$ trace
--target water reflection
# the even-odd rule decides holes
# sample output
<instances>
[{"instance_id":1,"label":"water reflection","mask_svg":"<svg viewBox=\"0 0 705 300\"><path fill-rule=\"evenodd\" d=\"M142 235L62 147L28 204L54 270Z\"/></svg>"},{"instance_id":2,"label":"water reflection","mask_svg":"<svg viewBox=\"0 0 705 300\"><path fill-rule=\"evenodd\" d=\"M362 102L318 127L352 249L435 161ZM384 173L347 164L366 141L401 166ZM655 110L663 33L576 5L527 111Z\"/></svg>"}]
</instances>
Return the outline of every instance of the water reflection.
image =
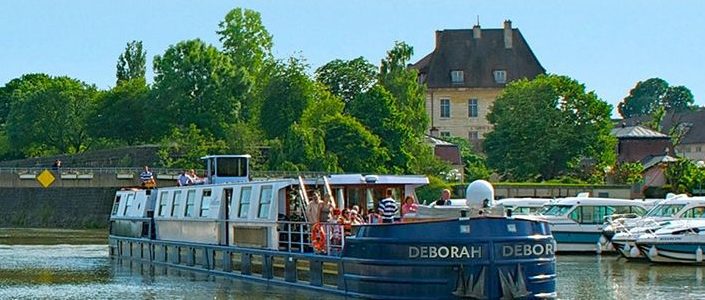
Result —
<instances>
[{"instance_id":1,"label":"water reflection","mask_svg":"<svg viewBox=\"0 0 705 300\"><path fill-rule=\"evenodd\" d=\"M703 266L677 265L654 265L647 262L628 262L615 256L563 256L558 257L557 267L558 279L558 294L561 299L670 299L705 299L705 286L702 279Z\"/></svg>"}]
</instances>

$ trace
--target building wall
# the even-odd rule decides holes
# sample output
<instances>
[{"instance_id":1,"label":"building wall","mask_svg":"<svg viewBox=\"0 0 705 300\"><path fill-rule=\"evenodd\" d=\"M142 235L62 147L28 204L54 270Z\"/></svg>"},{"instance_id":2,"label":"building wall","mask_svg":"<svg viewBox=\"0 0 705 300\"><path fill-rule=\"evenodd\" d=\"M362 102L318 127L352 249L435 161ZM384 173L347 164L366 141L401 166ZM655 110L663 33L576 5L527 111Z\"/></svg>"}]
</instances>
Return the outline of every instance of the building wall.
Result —
<instances>
[{"instance_id":1,"label":"building wall","mask_svg":"<svg viewBox=\"0 0 705 300\"><path fill-rule=\"evenodd\" d=\"M0 187L0 227L41 227L64 228L92 228L107 227L109 214L111 209L116 188L16 188Z\"/></svg>"},{"instance_id":2,"label":"building wall","mask_svg":"<svg viewBox=\"0 0 705 300\"><path fill-rule=\"evenodd\" d=\"M670 139L623 139L619 141L618 150L618 162L637 162L649 155L664 155L666 147L670 149L669 152L673 153Z\"/></svg>"},{"instance_id":3,"label":"building wall","mask_svg":"<svg viewBox=\"0 0 705 300\"><path fill-rule=\"evenodd\" d=\"M695 143L691 144L681 144L676 147L676 153L685 157L693 161L701 161L699 160L705 161L705 143L700 143L698 144Z\"/></svg>"},{"instance_id":4,"label":"building wall","mask_svg":"<svg viewBox=\"0 0 705 300\"><path fill-rule=\"evenodd\" d=\"M479 139L482 140L484 135L492 130L491 124L487 121L486 117L489 112L491 107L502 89L498 88L438 88L429 90L426 103L426 108L431 120L431 126L438 129L441 137L444 133L448 133L453 136L461 137L469 140L469 135L471 131L477 131ZM478 117L468 117L468 100L473 98L478 100ZM450 99L450 118L441 118L441 99Z\"/></svg>"}]
</instances>

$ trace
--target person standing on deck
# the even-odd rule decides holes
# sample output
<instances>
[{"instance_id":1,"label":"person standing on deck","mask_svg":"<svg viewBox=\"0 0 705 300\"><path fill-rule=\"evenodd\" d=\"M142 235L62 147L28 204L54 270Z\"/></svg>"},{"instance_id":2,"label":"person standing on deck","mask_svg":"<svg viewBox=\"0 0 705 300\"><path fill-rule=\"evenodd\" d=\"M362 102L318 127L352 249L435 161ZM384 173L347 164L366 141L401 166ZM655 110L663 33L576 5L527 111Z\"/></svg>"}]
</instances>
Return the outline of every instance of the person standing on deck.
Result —
<instances>
[{"instance_id":1,"label":"person standing on deck","mask_svg":"<svg viewBox=\"0 0 705 300\"><path fill-rule=\"evenodd\" d=\"M382 217L382 223L393 223L395 213L398 209L397 203L392 197L393 192L392 189L387 189L385 194L387 198L380 200L378 209Z\"/></svg>"},{"instance_id":2,"label":"person standing on deck","mask_svg":"<svg viewBox=\"0 0 705 300\"><path fill-rule=\"evenodd\" d=\"M190 181L187 170L183 170L183 171L180 175L177 182L178 184L178 186L184 186L188 185Z\"/></svg>"},{"instance_id":3,"label":"person standing on deck","mask_svg":"<svg viewBox=\"0 0 705 300\"><path fill-rule=\"evenodd\" d=\"M321 202L320 202L318 193L314 193L310 198L307 206L305 214L306 214L307 220L310 223L318 223L320 220L320 208Z\"/></svg>"},{"instance_id":4,"label":"person standing on deck","mask_svg":"<svg viewBox=\"0 0 705 300\"><path fill-rule=\"evenodd\" d=\"M143 187L154 187L155 183L154 177L152 172L150 171L148 166L144 166L144 171L140 173L140 180Z\"/></svg>"}]
</instances>

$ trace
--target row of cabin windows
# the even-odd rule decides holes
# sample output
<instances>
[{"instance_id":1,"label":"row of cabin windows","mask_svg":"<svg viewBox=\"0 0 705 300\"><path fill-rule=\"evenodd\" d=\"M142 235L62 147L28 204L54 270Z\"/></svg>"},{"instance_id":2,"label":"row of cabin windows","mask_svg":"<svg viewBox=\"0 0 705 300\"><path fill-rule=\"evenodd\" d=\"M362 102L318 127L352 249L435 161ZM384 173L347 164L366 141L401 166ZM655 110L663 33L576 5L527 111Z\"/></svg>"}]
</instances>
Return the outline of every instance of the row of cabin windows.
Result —
<instances>
[{"instance_id":1,"label":"row of cabin windows","mask_svg":"<svg viewBox=\"0 0 705 300\"><path fill-rule=\"evenodd\" d=\"M263 186L260 190L260 194L258 212L257 218L268 218L273 195L271 186ZM251 195L252 187L244 187L241 189L239 205L236 216L239 218L247 218L251 200ZM186 206L184 212L184 217L195 217L195 202L196 190L188 190L186 197ZM209 210L212 192L211 190L204 190L202 196L200 209L198 212L198 217L205 217ZM159 207L158 216L167 216L167 207L169 199L169 192L161 192L159 200ZM178 200L181 196L182 191L174 191L172 198L171 196L172 206L168 216L175 217L179 211L180 203ZM232 201L232 199L228 199L225 201Z\"/></svg>"},{"instance_id":2,"label":"row of cabin windows","mask_svg":"<svg viewBox=\"0 0 705 300\"><path fill-rule=\"evenodd\" d=\"M452 70L450 71L451 83L456 84L460 84L464 83L464 71L462 70ZM506 83L507 79L507 75L506 70L493 70L493 76L495 83L503 84Z\"/></svg>"},{"instance_id":3,"label":"row of cabin windows","mask_svg":"<svg viewBox=\"0 0 705 300\"><path fill-rule=\"evenodd\" d=\"M640 216L645 214L646 210L637 206L580 206L575 209L569 214L569 218L581 224L603 224L605 220L605 217L615 214L623 214L632 213Z\"/></svg>"},{"instance_id":4,"label":"row of cabin windows","mask_svg":"<svg viewBox=\"0 0 705 300\"><path fill-rule=\"evenodd\" d=\"M451 106L449 98L444 98L440 100L440 118L450 118L451 114ZM478 99L474 98L468 99L468 106L467 110L469 118L474 118L478 117Z\"/></svg>"}]
</instances>

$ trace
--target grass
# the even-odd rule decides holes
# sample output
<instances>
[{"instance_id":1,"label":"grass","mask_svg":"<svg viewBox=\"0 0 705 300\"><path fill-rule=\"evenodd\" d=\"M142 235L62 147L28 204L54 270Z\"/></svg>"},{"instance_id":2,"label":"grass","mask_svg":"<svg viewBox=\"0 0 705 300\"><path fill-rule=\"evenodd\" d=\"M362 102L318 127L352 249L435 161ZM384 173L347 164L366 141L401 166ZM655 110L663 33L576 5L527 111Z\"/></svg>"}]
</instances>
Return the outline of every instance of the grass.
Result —
<instances>
[{"instance_id":1,"label":"grass","mask_svg":"<svg viewBox=\"0 0 705 300\"><path fill-rule=\"evenodd\" d=\"M108 231L105 229L89 229L85 230L69 229L26 228L0 228L0 244L11 245L46 245L69 244L73 245L88 244L107 244Z\"/></svg>"}]
</instances>

